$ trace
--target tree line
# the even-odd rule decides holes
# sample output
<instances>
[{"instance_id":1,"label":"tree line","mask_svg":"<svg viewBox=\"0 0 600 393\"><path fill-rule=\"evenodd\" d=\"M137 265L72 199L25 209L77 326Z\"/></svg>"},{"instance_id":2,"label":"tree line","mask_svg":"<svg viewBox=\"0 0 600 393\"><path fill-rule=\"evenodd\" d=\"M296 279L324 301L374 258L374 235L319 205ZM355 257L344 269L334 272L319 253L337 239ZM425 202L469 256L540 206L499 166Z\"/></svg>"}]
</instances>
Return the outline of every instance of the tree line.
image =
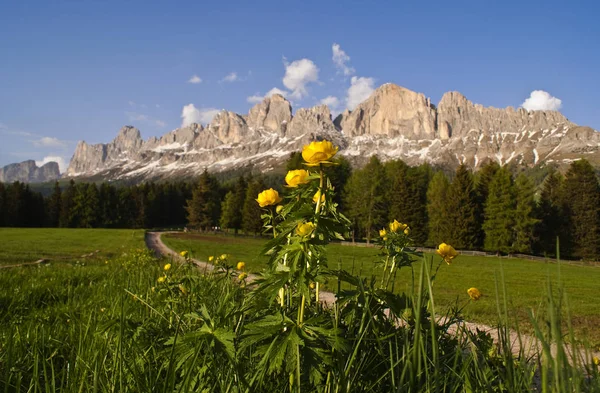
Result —
<instances>
[{"instance_id":1,"label":"tree line","mask_svg":"<svg viewBox=\"0 0 600 393\"><path fill-rule=\"evenodd\" d=\"M337 192L335 201L353 223L353 238L372 241L385 224L396 219L409 225L416 245L432 246L445 242L459 249L480 250L503 253L524 253L555 256L558 241L561 257L600 259L600 186L593 167L585 160L574 161L564 175L552 169L539 186L526 174L515 175L505 166L490 162L475 173L463 165L450 175L425 164L413 168L400 160L382 162L374 155L364 168L353 170L344 156L336 159L336 165L327 168L328 176ZM61 188L58 182L46 197L22 183L0 184L0 226L26 227L133 228L182 227L206 231L218 228L258 235L262 229L261 210L255 200L259 192L271 186L272 177L241 175L234 179L220 179L204 170L196 182L149 183L118 187L111 184L77 183L73 181ZM286 170L302 168L300 153L293 153L286 164ZM275 185L284 194L284 186Z\"/></svg>"}]
</instances>

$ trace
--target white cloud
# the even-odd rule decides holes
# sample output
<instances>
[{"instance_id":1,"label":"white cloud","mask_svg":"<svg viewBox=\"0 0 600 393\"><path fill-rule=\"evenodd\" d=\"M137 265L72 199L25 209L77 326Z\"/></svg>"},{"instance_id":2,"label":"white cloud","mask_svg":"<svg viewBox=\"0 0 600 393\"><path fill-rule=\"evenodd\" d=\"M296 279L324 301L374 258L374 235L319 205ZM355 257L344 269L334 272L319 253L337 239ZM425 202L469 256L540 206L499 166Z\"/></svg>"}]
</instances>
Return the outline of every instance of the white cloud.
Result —
<instances>
[{"instance_id":1,"label":"white cloud","mask_svg":"<svg viewBox=\"0 0 600 393\"><path fill-rule=\"evenodd\" d=\"M339 100L337 97L331 96L329 96L324 98L319 102L322 104L326 105L331 109L337 108L339 105Z\"/></svg>"},{"instance_id":2,"label":"white cloud","mask_svg":"<svg viewBox=\"0 0 600 393\"><path fill-rule=\"evenodd\" d=\"M49 162L57 162L59 166L59 170L61 174L65 172L68 166L68 162L66 158L65 157L57 156L46 156L40 161L36 161L36 166L40 167Z\"/></svg>"},{"instance_id":3,"label":"white cloud","mask_svg":"<svg viewBox=\"0 0 600 393\"><path fill-rule=\"evenodd\" d=\"M283 82L284 86L292 91L290 96L295 99L300 99L308 94L306 87L309 83L318 81L319 68L310 60L305 58L303 59L297 60L290 63L285 62L285 74L283 78Z\"/></svg>"},{"instance_id":4,"label":"white cloud","mask_svg":"<svg viewBox=\"0 0 600 393\"><path fill-rule=\"evenodd\" d=\"M353 76L351 79L351 85L348 90L346 100L346 105L348 109L352 110L371 95L374 90L374 78L364 77L359 77Z\"/></svg>"},{"instance_id":5,"label":"white cloud","mask_svg":"<svg viewBox=\"0 0 600 393\"><path fill-rule=\"evenodd\" d=\"M62 148L67 146L67 143L58 139L54 137L42 137L39 139L31 141L35 147L58 147Z\"/></svg>"},{"instance_id":6,"label":"white cloud","mask_svg":"<svg viewBox=\"0 0 600 393\"><path fill-rule=\"evenodd\" d=\"M181 116L182 120L182 127L188 126L193 123L206 124L210 123L214 117L216 115L220 112L218 109L212 108L201 108L199 109L194 106L194 104L188 104L183 107Z\"/></svg>"},{"instance_id":7,"label":"white cloud","mask_svg":"<svg viewBox=\"0 0 600 393\"><path fill-rule=\"evenodd\" d=\"M232 82L239 81L241 80L236 72L231 72L231 73L224 77L221 81L222 82Z\"/></svg>"},{"instance_id":8,"label":"white cloud","mask_svg":"<svg viewBox=\"0 0 600 393\"><path fill-rule=\"evenodd\" d=\"M247 102L252 103L258 103L262 102L265 98L272 96L274 94L279 94L285 97L289 94L285 91L275 87L270 90L263 96L261 96L258 94L251 96L247 97Z\"/></svg>"},{"instance_id":9,"label":"white cloud","mask_svg":"<svg viewBox=\"0 0 600 393\"><path fill-rule=\"evenodd\" d=\"M335 42L332 46L332 52L333 54L332 59L337 69L341 72L346 76L349 76L355 73L355 69L351 67L347 64L350 60L350 58L345 51L341 49L340 45Z\"/></svg>"},{"instance_id":10,"label":"white cloud","mask_svg":"<svg viewBox=\"0 0 600 393\"><path fill-rule=\"evenodd\" d=\"M198 76L195 74L186 82L193 84L198 84L202 82L202 79Z\"/></svg>"},{"instance_id":11,"label":"white cloud","mask_svg":"<svg viewBox=\"0 0 600 393\"><path fill-rule=\"evenodd\" d=\"M167 125L166 122L165 122L161 120L155 120L154 123L159 127L165 127Z\"/></svg>"},{"instance_id":12,"label":"white cloud","mask_svg":"<svg viewBox=\"0 0 600 393\"><path fill-rule=\"evenodd\" d=\"M129 106L135 107L136 105L136 103L135 102L130 100L131 101L128 101Z\"/></svg>"},{"instance_id":13,"label":"white cloud","mask_svg":"<svg viewBox=\"0 0 600 393\"><path fill-rule=\"evenodd\" d=\"M529 111L536 110L549 110L558 111L562 106L562 102L559 98L554 97L547 92L542 90L535 90L530 93L529 99L528 97L522 104L522 107Z\"/></svg>"}]
</instances>

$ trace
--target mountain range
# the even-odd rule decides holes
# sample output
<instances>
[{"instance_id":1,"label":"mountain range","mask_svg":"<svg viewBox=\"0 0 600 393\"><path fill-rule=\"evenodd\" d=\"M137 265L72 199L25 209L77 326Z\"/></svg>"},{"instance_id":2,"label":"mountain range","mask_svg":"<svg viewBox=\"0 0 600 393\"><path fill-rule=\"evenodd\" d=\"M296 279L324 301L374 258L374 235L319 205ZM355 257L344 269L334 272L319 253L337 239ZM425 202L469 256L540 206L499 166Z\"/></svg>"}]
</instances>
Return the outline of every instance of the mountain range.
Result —
<instances>
[{"instance_id":1,"label":"mountain range","mask_svg":"<svg viewBox=\"0 0 600 393\"><path fill-rule=\"evenodd\" d=\"M589 127L578 126L556 111L529 111L510 107L501 109L474 104L458 91L445 93L436 107L425 95L393 84L384 84L352 111L346 110L334 119L326 105L298 109L293 115L291 103L283 96L275 94L256 105L245 116L224 109L207 125L193 124L173 130L159 138L142 139L139 130L131 126L123 127L114 140L106 144L89 144L79 141L64 177L107 180L143 180L193 176L205 168L214 172L250 167L264 172L277 168L295 151L311 141L323 139L331 140L354 165L360 166L374 153L383 160L400 159L411 165L426 162L450 169L464 163L475 170L488 161L532 167L552 163L564 166L577 159L586 158L596 166L600 166L600 133Z\"/></svg>"}]
</instances>

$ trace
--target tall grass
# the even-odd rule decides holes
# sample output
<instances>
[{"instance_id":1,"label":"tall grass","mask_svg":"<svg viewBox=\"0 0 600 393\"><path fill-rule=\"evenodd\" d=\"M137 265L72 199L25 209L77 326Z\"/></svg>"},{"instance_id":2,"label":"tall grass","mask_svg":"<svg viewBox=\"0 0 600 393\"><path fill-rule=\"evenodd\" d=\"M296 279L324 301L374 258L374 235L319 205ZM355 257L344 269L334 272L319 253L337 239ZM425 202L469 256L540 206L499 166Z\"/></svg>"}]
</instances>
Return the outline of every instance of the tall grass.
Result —
<instances>
[{"instance_id":1,"label":"tall grass","mask_svg":"<svg viewBox=\"0 0 600 393\"><path fill-rule=\"evenodd\" d=\"M402 294L380 291L379 281L361 278L339 270L329 272L335 280L346 283L334 308L320 307L313 299L305 306L303 326L298 325L252 287L245 286L233 268L204 277L187 264L164 271L165 261L158 260L143 252L130 252L122 258L65 269L47 267L23 268L1 276L2 298L0 337L0 392L283 392L300 390L326 392L528 392L534 389L546 392L600 392L598 370L588 353L573 338L567 346L562 339L569 334L568 297L548 283L546 311L532 316L540 349L531 350L525 346L526 337L520 337L521 345L513 347L514 335L518 330L502 277L498 277L496 300L498 306L497 343L493 342L490 333L466 330L460 322L460 305L441 319L435 300L436 281L432 281L431 261L421 264L416 272L413 292ZM167 277L163 283L157 283L158 277Z\"/></svg>"}]
</instances>

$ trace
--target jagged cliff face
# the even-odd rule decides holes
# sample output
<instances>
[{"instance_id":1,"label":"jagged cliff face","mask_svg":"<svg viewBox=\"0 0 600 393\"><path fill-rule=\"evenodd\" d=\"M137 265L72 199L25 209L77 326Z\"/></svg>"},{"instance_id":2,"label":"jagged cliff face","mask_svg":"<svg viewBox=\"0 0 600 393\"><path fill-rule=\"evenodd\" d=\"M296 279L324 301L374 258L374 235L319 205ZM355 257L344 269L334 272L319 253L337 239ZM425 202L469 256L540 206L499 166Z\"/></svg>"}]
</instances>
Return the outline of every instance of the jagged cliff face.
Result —
<instances>
[{"instance_id":1,"label":"jagged cliff face","mask_svg":"<svg viewBox=\"0 0 600 393\"><path fill-rule=\"evenodd\" d=\"M20 163L10 164L0 169L0 182L4 182L8 183L16 181L30 183L53 181L60 178L60 173L58 163L54 162L49 162L40 167L36 165L35 161L31 160L28 160Z\"/></svg>"},{"instance_id":2,"label":"jagged cliff face","mask_svg":"<svg viewBox=\"0 0 600 393\"><path fill-rule=\"evenodd\" d=\"M600 134L589 127L580 127L570 122L560 112L488 108L473 103L457 92L445 93L437 108L422 94L391 84L386 84L377 89L370 97L351 112L347 110L332 121L328 107L323 105L307 109L300 109L292 116L291 104L282 95L273 95L251 109L246 116L223 110L206 126L195 124L175 130L159 138L141 139L139 130L129 126L123 127L115 139L107 144L88 145L84 142L79 142L66 174L71 177L83 177L98 176L111 179L134 178L145 179L195 175L205 168L212 171L220 171L249 166L267 171L284 162L291 152L300 150L303 145L314 139L329 139L340 147L340 152L359 165L375 153L382 159L401 159L412 165L427 162L452 168L463 162L476 169L488 160L503 164L512 163L531 166L546 162L568 163L582 156L600 165Z\"/></svg>"}]
</instances>

